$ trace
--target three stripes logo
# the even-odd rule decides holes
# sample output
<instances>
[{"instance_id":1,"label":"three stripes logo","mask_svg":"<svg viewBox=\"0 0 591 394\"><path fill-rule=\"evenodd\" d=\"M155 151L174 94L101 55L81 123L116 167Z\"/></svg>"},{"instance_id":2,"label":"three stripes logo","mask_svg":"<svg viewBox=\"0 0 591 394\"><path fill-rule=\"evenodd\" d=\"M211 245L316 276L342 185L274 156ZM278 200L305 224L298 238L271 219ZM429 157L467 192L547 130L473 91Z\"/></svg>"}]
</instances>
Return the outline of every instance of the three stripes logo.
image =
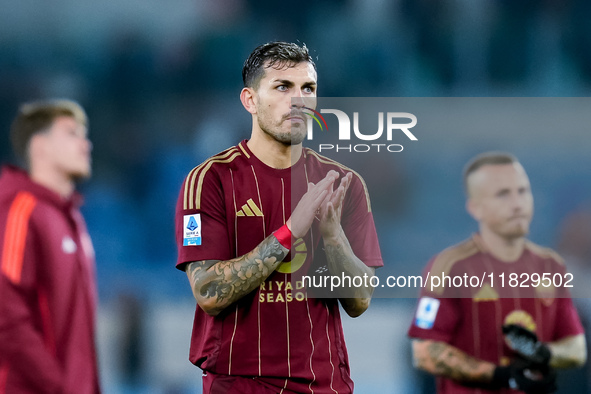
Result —
<instances>
[{"instance_id":1,"label":"three stripes logo","mask_svg":"<svg viewBox=\"0 0 591 394\"><path fill-rule=\"evenodd\" d=\"M260 209L251 198L247 200L246 204L242 205L241 209L236 212L236 216L240 217L249 216L253 216L262 217L263 215L262 211Z\"/></svg>"}]
</instances>

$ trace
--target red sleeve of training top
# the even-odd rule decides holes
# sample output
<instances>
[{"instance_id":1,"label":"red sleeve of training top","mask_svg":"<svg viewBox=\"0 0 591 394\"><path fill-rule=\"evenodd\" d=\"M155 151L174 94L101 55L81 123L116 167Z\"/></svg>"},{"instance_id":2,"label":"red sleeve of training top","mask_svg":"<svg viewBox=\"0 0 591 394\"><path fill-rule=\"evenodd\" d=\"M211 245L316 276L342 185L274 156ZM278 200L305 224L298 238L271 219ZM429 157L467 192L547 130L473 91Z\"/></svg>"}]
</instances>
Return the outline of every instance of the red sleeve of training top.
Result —
<instances>
[{"instance_id":1,"label":"red sleeve of training top","mask_svg":"<svg viewBox=\"0 0 591 394\"><path fill-rule=\"evenodd\" d=\"M42 264L42 253L38 243L43 241L31 225L31 218L37 202L34 196L25 192L21 192L8 204L0 206L0 367L5 377L6 390L10 393L10 381L24 381L29 383L36 393L58 393L62 391L63 375L55 354L56 350L48 328L43 325L46 321L44 314L49 313L36 273L36 264Z\"/></svg>"}]
</instances>

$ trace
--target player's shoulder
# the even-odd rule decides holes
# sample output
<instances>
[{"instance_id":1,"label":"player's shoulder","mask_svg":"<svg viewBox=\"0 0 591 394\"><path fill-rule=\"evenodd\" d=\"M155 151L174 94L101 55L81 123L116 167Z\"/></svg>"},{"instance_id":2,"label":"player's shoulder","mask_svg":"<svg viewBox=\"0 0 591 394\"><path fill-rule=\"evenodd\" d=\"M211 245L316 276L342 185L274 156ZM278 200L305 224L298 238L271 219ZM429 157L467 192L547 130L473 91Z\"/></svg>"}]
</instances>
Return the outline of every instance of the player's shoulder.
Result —
<instances>
[{"instance_id":1,"label":"player's shoulder","mask_svg":"<svg viewBox=\"0 0 591 394\"><path fill-rule=\"evenodd\" d=\"M13 169L6 167L2 169L2 173L0 177L0 210L5 211L11 210L16 210L20 211L24 209L28 206L32 207L38 205L39 198L36 194L36 190L38 193L39 186L34 185L30 179L25 176L23 172L17 172Z\"/></svg>"},{"instance_id":2,"label":"player's shoulder","mask_svg":"<svg viewBox=\"0 0 591 394\"><path fill-rule=\"evenodd\" d=\"M323 174L331 170L334 170L338 172L343 176L350 172L356 179L360 182L364 189L368 189L367 188L365 181L361 175L356 171L349 167L335 160L322 155L313 150L309 148L304 148L304 154L307 163L322 169Z\"/></svg>"},{"instance_id":3,"label":"player's shoulder","mask_svg":"<svg viewBox=\"0 0 591 394\"><path fill-rule=\"evenodd\" d=\"M350 168L342 164L335 160L322 155L312 149L305 147L303 153L308 163L315 164L321 167L327 168L328 170L333 169L341 173L351 172L355 174L361 178L360 175Z\"/></svg>"},{"instance_id":4,"label":"player's shoulder","mask_svg":"<svg viewBox=\"0 0 591 394\"><path fill-rule=\"evenodd\" d=\"M360 196L364 195L367 201L368 209L371 212L371 205L369 197L369 193L366 182L358 172L343 164L337 161L324 156L309 148L304 148L303 153L307 164L318 169L323 176L331 170L337 171L341 176L345 176L348 172L353 174L352 188L358 192Z\"/></svg>"},{"instance_id":5,"label":"player's shoulder","mask_svg":"<svg viewBox=\"0 0 591 394\"><path fill-rule=\"evenodd\" d=\"M203 176L208 173L213 173L225 168L235 166L240 159L244 157L246 153L240 145L236 145L210 157L195 167L188 173L187 178L192 178L198 175Z\"/></svg>"},{"instance_id":6,"label":"player's shoulder","mask_svg":"<svg viewBox=\"0 0 591 394\"><path fill-rule=\"evenodd\" d=\"M221 168L230 166L239 158L244 156L246 152L242 148L240 145L236 145L229 148L214 155L210 157L200 164L193 169L200 169Z\"/></svg>"},{"instance_id":7,"label":"player's shoulder","mask_svg":"<svg viewBox=\"0 0 591 394\"><path fill-rule=\"evenodd\" d=\"M564 260L557 252L550 248L539 245L529 240L526 240L525 248L529 251L535 256L541 259L546 260L553 260L559 264L564 266Z\"/></svg>"},{"instance_id":8,"label":"player's shoulder","mask_svg":"<svg viewBox=\"0 0 591 394\"><path fill-rule=\"evenodd\" d=\"M431 276L432 275L448 274L456 264L467 261L470 258L478 254L481 250L473 236L463 241L447 248L442 251L435 256L430 267Z\"/></svg>"},{"instance_id":9,"label":"player's shoulder","mask_svg":"<svg viewBox=\"0 0 591 394\"><path fill-rule=\"evenodd\" d=\"M181 190L181 197L183 200L183 205L184 209L193 209L200 206L201 197L204 190L217 190L224 179L232 168L238 168L241 164L239 163L246 153L240 145L238 145L227 149L209 158L189 171L183 182ZM205 185L214 185L213 188ZM245 163L242 159L242 165Z\"/></svg>"}]
</instances>

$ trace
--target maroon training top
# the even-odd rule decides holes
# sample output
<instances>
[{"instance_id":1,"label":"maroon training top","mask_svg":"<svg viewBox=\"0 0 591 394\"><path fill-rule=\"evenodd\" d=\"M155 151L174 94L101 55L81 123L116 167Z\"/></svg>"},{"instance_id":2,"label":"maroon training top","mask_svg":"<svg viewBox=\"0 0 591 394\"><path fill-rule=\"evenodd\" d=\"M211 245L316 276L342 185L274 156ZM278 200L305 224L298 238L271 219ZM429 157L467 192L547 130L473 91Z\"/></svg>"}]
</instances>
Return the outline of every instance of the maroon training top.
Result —
<instances>
[{"instance_id":1,"label":"maroon training top","mask_svg":"<svg viewBox=\"0 0 591 394\"><path fill-rule=\"evenodd\" d=\"M96 297L93 247L78 207L80 200L78 194L67 200L31 180L26 173L14 167L6 166L0 177L0 394L38 393L95 394L100 392L99 386L94 338L94 325Z\"/></svg>"}]
</instances>

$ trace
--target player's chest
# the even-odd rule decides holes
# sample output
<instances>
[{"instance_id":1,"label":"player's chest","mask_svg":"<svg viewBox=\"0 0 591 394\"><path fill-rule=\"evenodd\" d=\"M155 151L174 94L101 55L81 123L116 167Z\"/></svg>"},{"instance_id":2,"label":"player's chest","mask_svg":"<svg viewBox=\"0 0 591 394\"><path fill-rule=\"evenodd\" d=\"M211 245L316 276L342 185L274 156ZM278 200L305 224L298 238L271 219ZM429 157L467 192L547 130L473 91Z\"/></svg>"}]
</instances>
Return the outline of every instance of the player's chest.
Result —
<instances>
[{"instance_id":1,"label":"player's chest","mask_svg":"<svg viewBox=\"0 0 591 394\"><path fill-rule=\"evenodd\" d=\"M276 220L284 222L289 217L290 213L305 192L304 187L306 183L305 178L288 176L282 177L274 177L248 172L239 172L223 180L224 186L224 196L227 216L243 222L257 222L252 218L263 218L272 222Z\"/></svg>"},{"instance_id":2,"label":"player's chest","mask_svg":"<svg viewBox=\"0 0 591 394\"><path fill-rule=\"evenodd\" d=\"M94 252L90 238L83 224L75 216L69 215L65 215L62 211L51 209L47 209L35 218L33 230L36 232L37 252L41 254L40 258L49 271L56 272L60 272L60 275L66 275L70 272L76 272L82 269L86 271L94 259Z\"/></svg>"}]
</instances>

